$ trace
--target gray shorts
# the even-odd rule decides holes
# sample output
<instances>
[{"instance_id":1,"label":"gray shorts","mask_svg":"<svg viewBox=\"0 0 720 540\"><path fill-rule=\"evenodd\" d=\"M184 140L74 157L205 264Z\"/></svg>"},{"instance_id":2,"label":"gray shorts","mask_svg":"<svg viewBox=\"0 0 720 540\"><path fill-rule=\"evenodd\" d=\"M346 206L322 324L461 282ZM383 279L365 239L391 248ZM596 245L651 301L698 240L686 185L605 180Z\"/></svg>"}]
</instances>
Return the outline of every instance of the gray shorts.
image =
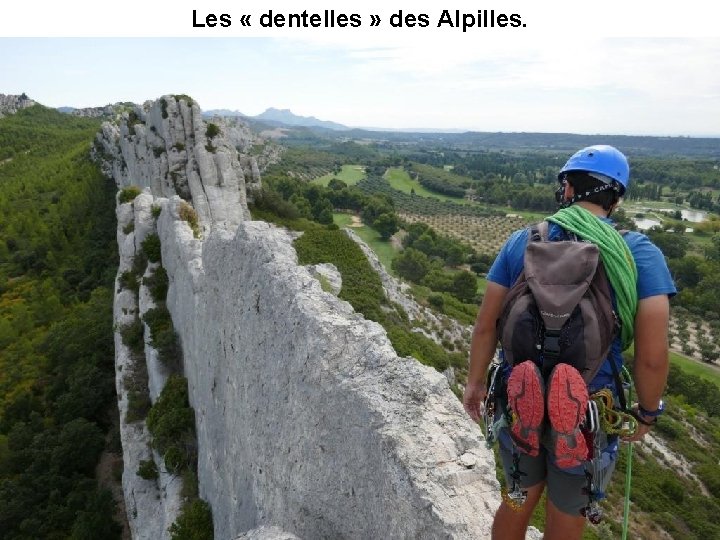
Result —
<instances>
[{"instance_id":1,"label":"gray shorts","mask_svg":"<svg viewBox=\"0 0 720 540\"><path fill-rule=\"evenodd\" d=\"M577 467L566 471L557 467L549 456L546 449L541 445L539 455L534 457L519 452L519 461L518 468L522 475L519 482L521 488L529 488L543 481L546 482L547 495L552 503L562 512L574 516L581 515L581 510L588 505L588 495L584 492L587 485L587 479L584 473L583 467ZM604 459L604 466L594 479L595 488L605 492L615 466L615 459ZM512 479L510 475L513 465L513 459L512 452L501 442L498 446L504 469L506 484L509 488L512 484Z\"/></svg>"}]
</instances>

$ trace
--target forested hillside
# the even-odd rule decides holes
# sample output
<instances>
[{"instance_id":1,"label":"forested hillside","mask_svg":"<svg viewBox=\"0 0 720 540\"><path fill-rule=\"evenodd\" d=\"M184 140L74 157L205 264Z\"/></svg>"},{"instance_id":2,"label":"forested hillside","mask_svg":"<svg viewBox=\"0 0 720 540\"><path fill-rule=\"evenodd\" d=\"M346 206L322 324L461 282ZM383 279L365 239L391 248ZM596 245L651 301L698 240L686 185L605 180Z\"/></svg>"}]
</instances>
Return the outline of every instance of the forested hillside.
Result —
<instances>
[{"instance_id":1,"label":"forested hillside","mask_svg":"<svg viewBox=\"0 0 720 540\"><path fill-rule=\"evenodd\" d=\"M49 538L119 538L120 526L112 519L116 508L108 491L100 488L94 472L102 450L120 451L113 424L114 381L112 323L112 285L117 266L114 206L115 185L102 176L89 157L92 141L100 122L67 116L38 105L0 120L0 357L0 537L8 539Z\"/></svg>"}]
</instances>

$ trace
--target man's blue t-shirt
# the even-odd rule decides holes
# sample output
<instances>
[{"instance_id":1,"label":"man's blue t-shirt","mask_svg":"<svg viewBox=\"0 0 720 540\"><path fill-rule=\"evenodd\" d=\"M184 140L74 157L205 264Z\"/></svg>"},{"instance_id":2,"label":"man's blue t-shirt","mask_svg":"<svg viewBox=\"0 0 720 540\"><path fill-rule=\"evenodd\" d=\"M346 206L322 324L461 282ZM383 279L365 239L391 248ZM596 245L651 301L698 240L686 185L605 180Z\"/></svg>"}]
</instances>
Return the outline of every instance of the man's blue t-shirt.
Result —
<instances>
[{"instance_id":1,"label":"man's blue t-shirt","mask_svg":"<svg viewBox=\"0 0 720 540\"><path fill-rule=\"evenodd\" d=\"M635 261L638 273L637 292L639 300L661 294L673 295L677 292L662 252L644 234L636 232L627 232L623 237L629 248ZM502 247L487 276L488 280L509 288L515 283L523 269L525 250L528 238L528 229L526 228L514 232ZM614 387L613 370L608 360L613 359L617 366L622 366L620 338L616 338L608 358L589 386L591 393L603 387ZM569 238L563 228L554 223L549 223L548 240L563 240ZM599 218L608 223L612 224L611 219Z\"/></svg>"}]
</instances>

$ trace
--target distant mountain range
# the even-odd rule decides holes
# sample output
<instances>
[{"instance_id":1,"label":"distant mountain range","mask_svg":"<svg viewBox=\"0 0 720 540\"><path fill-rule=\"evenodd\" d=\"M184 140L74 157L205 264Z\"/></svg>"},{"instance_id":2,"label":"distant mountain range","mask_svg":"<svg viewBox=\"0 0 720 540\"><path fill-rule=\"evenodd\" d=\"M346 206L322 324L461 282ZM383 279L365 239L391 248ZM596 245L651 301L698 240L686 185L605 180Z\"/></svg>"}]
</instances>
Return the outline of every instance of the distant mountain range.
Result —
<instances>
[{"instance_id":1,"label":"distant mountain range","mask_svg":"<svg viewBox=\"0 0 720 540\"><path fill-rule=\"evenodd\" d=\"M243 117L252 119L263 122L267 124L278 125L310 127L317 127L340 131L351 129L346 126L335 122L321 120L311 116L309 117L296 115L288 109L269 108L260 114L255 116L246 115L238 111L233 111L225 109L220 109L210 110L203 112L203 116L208 117L216 116L237 117Z\"/></svg>"},{"instance_id":2,"label":"distant mountain range","mask_svg":"<svg viewBox=\"0 0 720 540\"><path fill-rule=\"evenodd\" d=\"M251 116L236 110L216 109L204 111L202 117L209 118L215 116L243 118L252 124L257 122L264 126L293 128L287 136L303 139L310 135L316 137L341 140L349 138L386 140L390 142L421 143L450 147L471 152L490 150L540 150L565 152L600 141L620 147L631 154L700 156L720 158L720 148L716 137L681 137L610 135L583 135L567 133L543 133L483 132L447 129L402 129L349 127L336 122L321 120L313 116L302 116L294 114L288 109L269 108L259 115ZM101 108L76 109L72 107L59 107L58 111L84 116L102 116L112 112L112 106Z\"/></svg>"}]
</instances>

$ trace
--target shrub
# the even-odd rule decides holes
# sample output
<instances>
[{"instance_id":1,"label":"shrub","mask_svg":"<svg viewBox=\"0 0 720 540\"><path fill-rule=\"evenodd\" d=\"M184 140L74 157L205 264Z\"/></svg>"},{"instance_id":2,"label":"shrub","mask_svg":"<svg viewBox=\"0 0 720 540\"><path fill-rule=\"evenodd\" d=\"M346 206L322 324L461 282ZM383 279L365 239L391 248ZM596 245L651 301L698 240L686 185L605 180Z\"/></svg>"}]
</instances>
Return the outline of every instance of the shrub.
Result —
<instances>
[{"instance_id":1,"label":"shrub","mask_svg":"<svg viewBox=\"0 0 720 540\"><path fill-rule=\"evenodd\" d=\"M145 272L148 263L148 259L145 253L142 250L137 253L133 259L133 266L131 272L136 276L142 276Z\"/></svg>"},{"instance_id":2,"label":"shrub","mask_svg":"<svg viewBox=\"0 0 720 540\"><path fill-rule=\"evenodd\" d=\"M183 100L186 102L188 106L192 106L194 104L194 100L189 96L184 94L176 94L173 96L177 103Z\"/></svg>"},{"instance_id":3,"label":"shrub","mask_svg":"<svg viewBox=\"0 0 720 540\"><path fill-rule=\"evenodd\" d=\"M212 139L216 136L220 134L220 129L216 124L212 123L208 123L207 126L206 132L206 136L208 140Z\"/></svg>"},{"instance_id":4,"label":"shrub","mask_svg":"<svg viewBox=\"0 0 720 540\"><path fill-rule=\"evenodd\" d=\"M177 445L170 445L165 452L163 456L164 463L167 471L173 474L177 474L182 470L191 466L192 464L186 461L186 457L182 449Z\"/></svg>"},{"instance_id":5,"label":"shrub","mask_svg":"<svg viewBox=\"0 0 720 540\"><path fill-rule=\"evenodd\" d=\"M316 264L326 262L331 262L337 267L342 276L342 288L338 296L342 299L347 300L354 308L368 319L381 323L386 317L381 306L386 302L385 296L379 276L371 267L360 248L342 231L336 230L332 231L316 225L305 232L294 244L297 251L300 264Z\"/></svg>"},{"instance_id":6,"label":"shrub","mask_svg":"<svg viewBox=\"0 0 720 540\"><path fill-rule=\"evenodd\" d=\"M281 218L291 219L295 219L299 217L300 213L294 204L286 200L277 192L264 187L255 192L254 198L253 209L265 210L270 212Z\"/></svg>"},{"instance_id":7,"label":"shrub","mask_svg":"<svg viewBox=\"0 0 720 540\"><path fill-rule=\"evenodd\" d=\"M162 211L162 207L157 205L153 205L151 209L151 214L154 219L158 219Z\"/></svg>"},{"instance_id":8,"label":"shrub","mask_svg":"<svg viewBox=\"0 0 720 540\"><path fill-rule=\"evenodd\" d=\"M444 298L442 294L435 293L428 296L428 303L433 307L439 311L442 311L444 306Z\"/></svg>"},{"instance_id":9,"label":"shrub","mask_svg":"<svg viewBox=\"0 0 720 540\"><path fill-rule=\"evenodd\" d=\"M134 225L135 227L134 221L131 221L123 227L123 234L127 235L133 232L134 230Z\"/></svg>"},{"instance_id":10,"label":"shrub","mask_svg":"<svg viewBox=\"0 0 720 540\"><path fill-rule=\"evenodd\" d=\"M191 468L187 468L181 472L182 486L181 495L184 499L188 500L197 498L199 494L197 473Z\"/></svg>"},{"instance_id":11,"label":"shrub","mask_svg":"<svg viewBox=\"0 0 720 540\"><path fill-rule=\"evenodd\" d=\"M130 390L128 393L128 407L125 419L126 423L131 423L145 419L152 405L151 401L147 392L135 390Z\"/></svg>"},{"instance_id":12,"label":"shrub","mask_svg":"<svg viewBox=\"0 0 720 540\"><path fill-rule=\"evenodd\" d=\"M136 274L130 271L126 271L121 274L119 280L119 284L122 288L126 289L131 290L137 293L139 289L139 283Z\"/></svg>"},{"instance_id":13,"label":"shrub","mask_svg":"<svg viewBox=\"0 0 720 540\"><path fill-rule=\"evenodd\" d=\"M150 234L142 241L142 250L146 257L148 261L155 263L161 261L161 245L159 237L157 234Z\"/></svg>"},{"instance_id":14,"label":"shrub","mask_svg":"<svg viewBox=\"0 0 720 540\"><path fill-rule=\"evenodd\" d=\"M119 202L122 204L133 201L138 195L142 192L138 186L128 186L130 187L123 188L120 192L119 198Z\"/></svg>"},{"instance_id":15,"label":"shrub","mask_svg":"<svg viewBox=\"0 0 720 540\"><path fill-rule=\"evenodd\" d=\"M178 142L173 145L173 148L177 150L178 151L184 151L185 149L185 145L182 143Z\"/></svg>"},{"instance_id":16,"label":"shrub","mask_svg":"<svg viewBox=\"0 0 720 540\"><path fill-rule=\"evenodd\" d=\"M420 282L426 275L430 269L430 263L427 256L420 251L413 248L406 248L402 253L393 260L392 265L393 269L402 277L414 282Z\"/></svg>"},{"instance_id":17,"label":"shrub","mask_svg":"<svg viewBox=\"0 0 720 540\"><path fill-rule=\"evenodd\" d=\"M181 513L178 517L176 522L171 525L169 529L172 540L212 540L214 535L212 515L212 511L208 503L200 499L197 499L183 506Z\"/></svg>"},{"instance_id":18,"label":"shrub","mask_svg":"<svg viewBox=\"0 0 720 540\"><path fill-rule=\"evenodd\" d=\"M124 345L128 347L133 352L139 354L143 352L144 343L143 338L143 327L141 323L137 318L133 322L123 326L120 329L121 338Z\"/></svg>"},{"instance_id":19,"label":"shrub","mask_svg":"<svg viewBox=\"0 0 720 540\"><path fill-rule=\"evenodd\" d=\"M169 283L167 271L161 266L156 269L152 275L144 278L144 283L149 289L152 297L157 303L166 300Z\"/></svg>"},{"instance_id":20,"label":"shrub","mask_svg":"<svg viewBox=\"0 0 720 540\"><path fill-rule=\"evenodd\" d=\"M189 225L193 232L194 237L197 238L200 236L200 231L197 212L195 210L191 205L183 201L180 206L179 211L179 216L181 220L186 221Z\"/></svg>"},{"instance_id":21,"label":"shrub","mask_svg":"<svg viewBox=\"0 0 720 540\"><path fill-rule=\"evenodd\" d=\"M151 343L154 348L158 350L159 357L162 362L173 368L180 361L180 348L177 335L174 330L170 313L164 305L148 310L143 316L143 321L148 325L151 335Z\"/></svg>"},{"instance_id":22,"label":"shrub","mask_svg":"<svg viewBox=\"0 0 720 540\"><path fill-rule=\"evenodd\" d=\"M140 461L139 467L137 473L140 477L146 480L158 479L158 472L157 467L154 460L150 459L151 460L144 460Z\"/></svg>"},{"instance_id":23,"label":"shrub","mask_svg":"<svg viewBox=\"0 0 720 540\"><path fill-rule=\"evenodd\" d=\"M130 111L128 115L128 122L127 122L129 127L132 128L136 125L141 123L141 121L139 117L135 111Z\"/></svg>"},{"instance_id":24,"label":"shrub","mask_svg":"<svg viewBox=\"0 0 720 540\"><path fill-rule=\"evenodd\" d=\"M171 375L156 402L150 410L147 419L147 426L153 437L153 445L164 457L166 466L169 470L176 471L194 465L196 457L195 426L194 412L188 401L187 380L177 375Z\"/></svg>"},{"instance_id":25,"label":"shrub","mask_svg":"<svg viewBox=\"0 0 720 540\"><path fill-rule=\"evenodd\" d=\"M388 337L399 356L413 356L422 363L433 367L439 371L443 371L449 366L449 361L448 354L444 351L442 347L429 338L419 333L411 332L400 326L394 325L387 329Z\"/></svg>"},{"instance_id":26,"label":"shrub","mask_svg":"<svg viewBox=\"0 0 720 540\"><path fill-rule=\"evenodd\" d=\"M163 120L168 118L167 106L167 102L165 98L160 99L162 115Z\"/></svg>"}]
</instances>

